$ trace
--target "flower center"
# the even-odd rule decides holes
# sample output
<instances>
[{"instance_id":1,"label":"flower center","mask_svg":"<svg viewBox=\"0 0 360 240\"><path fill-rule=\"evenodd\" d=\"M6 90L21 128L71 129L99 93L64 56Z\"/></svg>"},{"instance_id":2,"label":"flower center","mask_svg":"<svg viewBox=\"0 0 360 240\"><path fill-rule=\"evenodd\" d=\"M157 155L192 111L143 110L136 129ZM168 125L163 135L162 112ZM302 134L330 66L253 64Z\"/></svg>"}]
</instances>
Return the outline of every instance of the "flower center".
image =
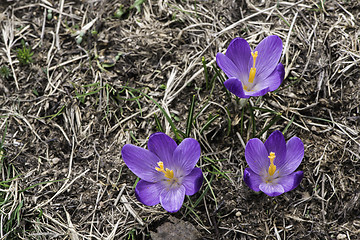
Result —
<instances>
[{"instance_id":1,"label":"flower center","mask_svg":"<svg viewBox=\"0 0 360 240\"><path fill-rule=\"evenodd\" d=\"M156 170L160 172L164 173L165 177L169 179L170 180L174 178L174 174L173 170L169 170L167 167L164 171L164 165L162 161L160 161L157 163L159 167L155 167Z\"/></svg>"},{"instance_id":2,"label":"flower center","mask_svg":"<svg viewBox=\"0 0 360 240\"><path fill-rule=\"evenodd\" d=\"M276 165L274 165L274 162L273 164L275 157L276 157L274 152L270 152L270 155L268 157L270 160L270 164L268 172L271 177L275 172L276 170Z\"/></svg>"},{"instance_id":3,"label":"flower center","mask_svg":"<svg viewBox=\"0 0 360 240\"><path fill-rule=\"evenodd\" d=\"M256 71L255 65L256 61L256 59L258 56L258 51L254 52L254 53L252 52L251 54L253 58L253 66L250 70L249 77L249 83L253 83L255 77Z\"/></svg>"}]
</instances>

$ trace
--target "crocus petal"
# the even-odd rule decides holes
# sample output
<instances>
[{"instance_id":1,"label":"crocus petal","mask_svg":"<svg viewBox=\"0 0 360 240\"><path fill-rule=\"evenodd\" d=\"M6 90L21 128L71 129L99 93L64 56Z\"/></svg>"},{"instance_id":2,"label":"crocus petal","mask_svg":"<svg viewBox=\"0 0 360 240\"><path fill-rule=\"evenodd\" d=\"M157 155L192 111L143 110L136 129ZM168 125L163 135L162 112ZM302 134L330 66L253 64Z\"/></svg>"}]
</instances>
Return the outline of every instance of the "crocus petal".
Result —
<instances>
[{"instance_id":1,"label":"crocus petal","mask_svg":"<svg viewBox=\"0 0 360 240\"><path fill-rule=\"evenodd\" d=\"M218 65L225 73L229 78L234 77L238 78L241 76L239 75L240 71L239 70L233 61L222 53L218 53L216 56L216 60Z\"/></svg>"},{"instance_id":2,"label":"crocus petal","mask_svg":"<svg viewBox=\"0 0 360 240\"><path fill-rule=\"evenodd\" d=\"M286 153L286 144L285 139L283 135L280 131L276 130L270 135L264 144L268 152L269 155L271 153L269 152L274 152L276 157L275 158L274 163L277 167L279 164L279 163L283 163L285 159ZM268 162L268 167L270 164L270 159Z\"/></svg>"},{"instance_id":3,"label":"crocus petal","mask_svg":"<svg viewBox=\"0 0 360 240\"><path fill-rule=\"evenodd\" d=\"M248 164L252 171L259 175L261 175L268 171L269 162L267 149L260 139L256 138L252 138L254 139L250 139L246 145L245 150L245 157Z\"/></svg>"},{"instance_id":4,"label":"crocus petal","mask_svg":"<svg viewBox=\"0 0 360 240\"><path fill-rule=\"evenodd\" d=\"M243 88L242 82L239 79L235 78L230 78L224 82L225 87L232 93L239 97L240 98L249 98L248 94L247 96Z\"/></svg>"},{"instance_id":5,"label":"crocus petal","mask_svg":"<svg viewBox=\"0 0 360 240\"><path fill-rule=\"evenodd\" d=\"M245 94L246 98L251 97L249 96L254 96L254 97L258 96L262 96L266 94L266 93L270 91L269 87L266 87L266 88L259 90L255 90L253 89L250 91L249 92L245 91Z\"/></svg>"},{"instance_id":6,"label":"crocus petal","mask_svg":"<svg viewBox=\"0 0 360 240\"><path fill-rule=\"evenodd\" d=\"M256 76L254 82L258 79L260 81L261 81L266 78L273 72L277 65L281 56L282 48L283 48L282 44L282 40L277 36L273 35L267 37L259 43L259 45L255 48L254 52L258 51L258 56L256 60Z\"/></svg>"},{"instance_id":7,"label":"crocus petal","mask_svg":"<svg viewBox=\"0 0 360 240\"><path fill-rule=\"evenodd\" d=\"M282 63L279 63L274 71L275 73L275 71L279 74L280 78L280 82L281 81L279 84L280 87L280 85L284 79L285 75L285 71L284 67ZM275 90L279 87L277 87L273 90ZM271 76L270 74L269 78ZM275 83L274 86L276 86Z\"/></svg>"},{"instance_id":8,"label":"crocus petal","mask_svg":"<svg viewBox=\"0 0 360 240\"><path fill-rule=\"evenodd\" d=\"M149 138L148 144L148 148L151 152L155 153L164 164L165 167L167 167L167 163L172 161L173 153L177 146L176 142L170 137L164 133L160 132L152 134Z\"/></svg>"},{"instance_id":9,"label":"crocus petal","mask_svg":"<svg viewBox=\"0 0 360 240\"><path fill-rule=\"evenodd\" d=\"M252 96L262 96L266 94L266 93L270 91L269 87L267 87L263 89L257 90L245 91L243 88L243 84L239 79L235 78L230 78L224 82L225 87L232 93L241 98L248 98Z\"/></svg>"},{"instance_id":10,"label":"crocus petal","mask_svg":"<svg viewBox=\"0 0 360 240\"><path fill-rule=\"evenodd\" d=\"M257 81L255 87L254 85L252 89L255 91L258 91L258 89L262 89L267 88L270 90L268 91L273 91L277 89L281 84L284 78L285 72L284 67L280 62L275 69L267 78Z\"/></svg>"},{"instance_id":11,"label":"crocus petal","mask_svg":"<svg viewBox=\"0 0 360 240\"><path fill-rule=\"evenodd\" d=\"M248 43L245 39L240 38L236 38L231 41L225 55L236 65L239 71L238 74L239 79L244 81L249 79L249 60L251 57L251 49ZM233 75L231 76L235 76L237 75Z\"/></svg>"},{"instance_id":12,"label":"crocus petal","mask_svg":"<svg viewBox=\"0 0 360 240\"><path fill-rule=\"evenodd\" d=\"M125 163L132 172L140 178L146 181L151 182L156 182L160 180L164 175L163 173L156 171L155 167L158 167L157 162L161 161L155 154L147 150L137 146L130 144L126 144L121 151L123 159Z\"/></svg>"},{"instance_id":13,"label":"crocus petal","mask_svg":"<svg viewBox=\"0 0 360 240\"><path fill-rule=\"evenodd\" d=\"M281 177L278 179L277 183L282 185L283 187L285 192L291 191L292 190L296 188L300 183L303 177L303 173L302 171L298 171L289 175Z\"/></svg>"},{"instance_id":14,"label":"crocus petal","mask_svg":"<svg viewBox=\"0 0 360 240\"><path fill-rule=\"evenodd\" d=\"M160 202L164 209L169 212L177 212L181 207L183 203L185 195L185 187L181 185L177 188L172 188L168 189L168 188L163 189L161 193L160 194Z\"/></svg>"},{"instance_id":15,"label":"crocus petal","mask_svg":"<svg viewBox=\"0 0 360 240\"><path fill-rule=\"evenodd\" d=\"M262 182L262 178L249 168L246 168L244 171L244 180L248 187L254 191L258 192L259 190L260 192L259 186Z\"/></svg>"},{"instance_id":16,"label":"crocus petal","mask_svg":"<svg viewBox=\"0 0 360 240\"><path fill-rule=\"evenodd\" d=\"M160 203L160 194L165 187L165 185L161 183L161 181L156 183L152 183L142 180L140 180L137 184L135 190L135 194L137 199L144 204L150 206L156 205L156 204Z\"/></svg>"},{"instance_id":17,"label":"crocus petal","mask_svg":"<svg viewBox=\"0 0 360 240\"><path fill-rule=\"evenodd\" d=\"M173 164L172 168L182 169L184 175L188 175L194 168L199 159L201 154L201 150L200 145L195 139L189 138L185 138L179 145L175 150L173 154Z\"/></svg>"},{"instance_id":18,"label":"crocus petal","mask_svg":"<svg viewBox=\"0 0 360 240\"><path fill-rule=\"evenodd\" d=\"M190 173L190 174L184 177L182 183L182 184L185 188L186 192L184 193L187 195L192 195L199 191L200 188L202 184L203 180L202 170L199 168L194 168Z\"/></svg>"},{"instance_id":19,"label":"crocus petal","mask_svg":"<svg viewBox=\"0 0 360 240\"><path fill-rule=\"evenodd\" d=\"M279 164L278 165L277 167L279 171L279 174L282 176L288 175L295 171L299 166L304 156L304 146L301 140L297 137L293 137L287 142L286 147L286 154L284 162Z\"/></svg>"},{"instance_id":20,"label":"crocus petal","mask_svg":"<svg viewBox=\"0 0 360 240\"><path fill-rule=\"evenodd\" d=\"M282 185L278 184L266 183L264 182L260 184L259 189L263 192L269 196L274 197L280 195L285 192L285 191Z\"/></svg>"}]
</instances>

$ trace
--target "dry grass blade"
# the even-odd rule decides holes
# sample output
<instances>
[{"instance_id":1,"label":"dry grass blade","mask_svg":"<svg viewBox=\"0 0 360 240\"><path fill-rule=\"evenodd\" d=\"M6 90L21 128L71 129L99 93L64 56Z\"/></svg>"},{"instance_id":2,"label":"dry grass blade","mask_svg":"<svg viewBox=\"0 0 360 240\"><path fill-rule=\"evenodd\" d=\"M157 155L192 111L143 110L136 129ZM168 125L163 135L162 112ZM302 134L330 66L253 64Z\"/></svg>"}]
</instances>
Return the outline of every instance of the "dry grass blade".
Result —
<instances>
[{"instance_id":1,"label":"dry grass blade","mask_svg":"<svg viewBox=\"0 0 360 240\"><path fill-rule=\"evenodd\" d=\"M73 224L71 220L71 216L70 215L66 210L67 209L64 209L66 214L68 224L69 228L68 230L69 232L69 236L71 240L79 240L78 233L77 233Z\"/></svg>"},{"instance_id":2,"label":"dry grass blade","mask_svg":"<svg viewBox=\"0 0 360 240\"><path fill-rule=\"evenodd\" d=\"M1 27L3 41L4 45L5 45L3 49L6 54L7 58L7 60L11 68L13 76L15 83L17 89L19 89L19 86L15 70L14 68L12 59L11 54L11 50L14 44L15 44L14 39L14 30L13 21L9 20L4 23L0 25Z\"/></svg>"},{"instance_id":3,"label":"dry grass blade","mask_svg":"<svg viewBox=\"0 0 360 240\"><path fill-rule=\"evenodd\" d=\"M82 173L73 179L72 181L68 182L69 180L67 179L64 183L63 185L51 198L44 202L36 206L31 211L39 209L48 204L59 195L69 188L70 186L80 178L84 176L89 170L89 168Z\"/></svg>"},{"instance_id":4,"label":"dry grass blade","mask_svg":"<svg viewBox=\"0 0 360 240\"><path fill-rule=\"evenodd\" d=\"M131 206L127 199L123 194L120 198L121 202L122 202L129 213L138 221L141 226L144 226L144 222L142 220Z\"/></svg>"}]
</instances>

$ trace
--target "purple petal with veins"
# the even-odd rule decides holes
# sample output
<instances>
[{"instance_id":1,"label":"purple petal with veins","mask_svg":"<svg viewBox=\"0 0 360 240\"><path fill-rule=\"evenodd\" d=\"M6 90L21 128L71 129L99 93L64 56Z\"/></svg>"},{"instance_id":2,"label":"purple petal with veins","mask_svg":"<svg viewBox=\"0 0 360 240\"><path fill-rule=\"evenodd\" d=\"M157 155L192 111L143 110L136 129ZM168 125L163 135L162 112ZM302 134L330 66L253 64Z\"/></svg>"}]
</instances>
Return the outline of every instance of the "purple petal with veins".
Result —
<instances>
[{"instance_id":1,"label":"purple petal with veins","mask_svg":"<svg viewBox=\"0 0 360 240\"><path fill-rule=\"evenodd\" d=\"M195 139L189 138L183 140L178 146L173 139L163 133L159 132L150 136L148 144L149 150L144 149L127 143L122 149L122 156L125 163L134 174L141 178L135 189L135 195L139 201L148 206L152 206L160 203L164 209L170 212L177 212L181 207L183 203L185 195L192 195L199 191L203 181L202 169L194 167L200 158L201 152L200 144Z\"/></svg>"},{"instance_id":2,"label":"purple petal with veins","mask_svg":"<svg viewBox=\"0 0 360 240\"><path fill-rule=\"evenodd\" d=\"M233 39L229 45L225 55L222 52L217 54L216 59L218 66L224 71L228 78L228 80L224 82L225 87L231 92L241 98L248 98L252 96L263 96L268 92L276 90L283 81L285 73L284 66L279 62L282 51L282 40L277 36L273 35L265 38L259 44L252 52L248 43L245 39L239 38Z\"/></svg>"},{"instance_id":3,"label":"purple petal with veins","mask_svg":"<svg viewBox=\"0 0 360 240\"><path fill-rule=\"evenodd\" d=\"M246 168L244 172L244 180L248 187L255 191L261 191L272 197L277 196L294 189L299 185L303 177L303 172L301 171L294 172L299 166L304 156L304 147L302 141L296 137L291 138L286 144L283 134L279 131L275 131L269 136L264 145L260 139L254 138L249 140L245 149L245 158L250 168Z\"/></svg>"}]
</instances>

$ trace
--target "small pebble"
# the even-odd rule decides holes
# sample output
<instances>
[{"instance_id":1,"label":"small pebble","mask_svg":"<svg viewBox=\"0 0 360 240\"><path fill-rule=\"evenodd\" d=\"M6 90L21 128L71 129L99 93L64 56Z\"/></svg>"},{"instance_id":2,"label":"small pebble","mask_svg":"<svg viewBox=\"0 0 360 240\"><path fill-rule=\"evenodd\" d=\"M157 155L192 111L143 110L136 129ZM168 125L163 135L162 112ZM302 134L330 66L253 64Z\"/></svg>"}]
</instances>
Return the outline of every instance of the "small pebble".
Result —
<instances>
[{"instance_id":1,"label":"small pebble","mask_svg":"<svg viewBox=\"0 0 360 240\"><path fill-rule=\"evenodd\" d=\"M339 233L341 234L338 234L336 239L338 240L345 239L346 239L347 236L345 234Z\"/></svg>"},{"instance_id":2,"label":"small pebble","mask_svg":"<svg viewBox=\"0 0 360 240\"><path fill-rule=\"evenodd\" d=\"M58 162L59 164L60 158L56 158L58 157L52 159L52 162L55 166Z\"/></svg>"}]
</instances>

